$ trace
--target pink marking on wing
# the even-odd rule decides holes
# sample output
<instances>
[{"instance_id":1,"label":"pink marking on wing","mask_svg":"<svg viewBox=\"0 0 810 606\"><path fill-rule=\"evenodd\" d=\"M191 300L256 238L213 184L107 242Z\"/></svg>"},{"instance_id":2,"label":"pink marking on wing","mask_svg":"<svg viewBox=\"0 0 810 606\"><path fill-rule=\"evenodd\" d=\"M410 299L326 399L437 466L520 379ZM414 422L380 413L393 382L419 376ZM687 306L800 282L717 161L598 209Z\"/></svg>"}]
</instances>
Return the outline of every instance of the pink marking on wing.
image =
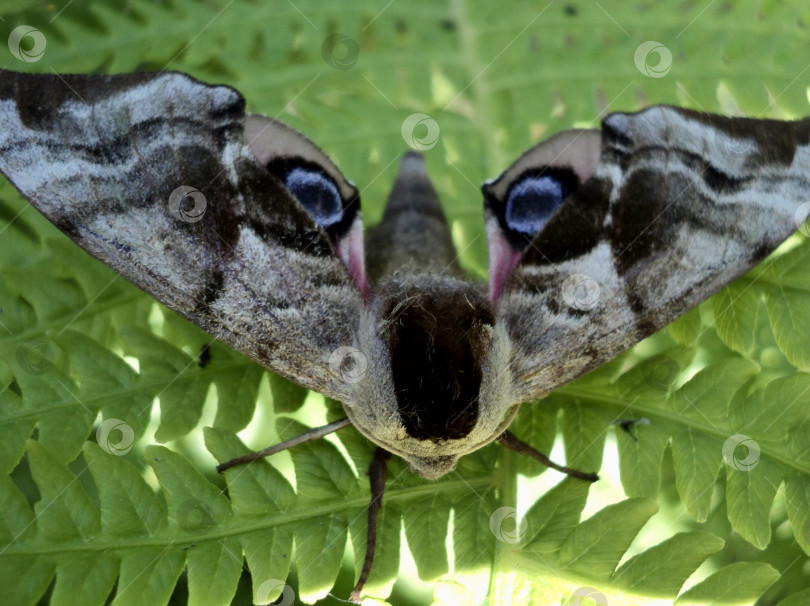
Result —
<instances>
[{"instance_id":1,"label":"pink marking on wing","mask_svg":"<svg viewBox=\"0 0 810 606\"><path fill-rule=\"evenodd\" d=\"M358 214L354 221L346 236L337 242L337 251L339 256L348 269L350 274L355 281L365 300L368 301L369 293L369 287L365 269L364 256L363 229L361 218Z\"/></svg>"},{"instance_id":2,"label":"pink marking on wing","mask_svg":"<svg viewBox=\"0 0 810 606\"><path fill-rule=\"evenodd\" d=\"M490 259L489 272L489 296L493 302L500 296L509 275L522 257L523 251L516 250L511 246L502 232L495 217L488 217L486 227Z\"/></svg>"}]
</instances>

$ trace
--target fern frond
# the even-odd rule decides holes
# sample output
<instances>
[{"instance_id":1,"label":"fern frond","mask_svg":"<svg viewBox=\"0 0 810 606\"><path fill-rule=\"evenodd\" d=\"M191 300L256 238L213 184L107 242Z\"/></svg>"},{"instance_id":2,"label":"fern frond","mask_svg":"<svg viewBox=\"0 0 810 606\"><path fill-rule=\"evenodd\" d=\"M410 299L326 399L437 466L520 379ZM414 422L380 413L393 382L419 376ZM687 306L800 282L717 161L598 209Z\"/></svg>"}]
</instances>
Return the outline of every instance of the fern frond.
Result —
<instances>
[{"instance_id":1,"label":"fern frond","mask_svg":"<svg viewBox=\"0 0 810 606\"><path fill-rule=\"evenodd\" d=\"M290 474L283 459L230 470L223 480L186 438L205 432L206 446L216 460L230 459L248 450L235 433L249 425L257 405L270 420L272 439L301 431L302 405L308 394L215 342L210 363L202 369L198 355L211 338L175 316L78 249L25 203L5 180L0 187L0 580L0 603L17 605L64 604L164 604L188 591L189 604L265 603L293 592L297 600L315 602L360 571L365 545L369 443L351 428L336 439L294 449ZM396 603L412 592L398 583L401 550L409 550L420 578L434 587L437 603L467 602L561 604L600 594L611 604L755 602L794 606L810 601L807 572L810 550L810 272L810 243L798 234L769 260L705 304L613 362L521 411L511 429L544 453L562 444L567 465L603 474L598 487L541 474L536 464L491 446L462 459L457 473L431 484L415 477L398 460L391 463L369 593ZM0 64L7 69L88 73L177 68L205 81L228 83L243 92L250 110L278 117L315 139L361 187L368 224L378 220L404 144L399 127L408 113L428 112L442 128L438 146L427 158L466 268L483 278L487 264L478 183L497 173L528 146L563 127L595 125L605 112L664 102L715 112L786 118L808 114L806 58L810 18L806 4L750 0L740 3L562 3L509 5L472 0L378 4L366 1L331 7L315 0L289 2L107 0L69 3L6 2L0 12L0 31L26 23L43 31L48 44L43 60L27 64L3 53ZM643 41L660 41L673 55L666 77L646 77L633 59ZM343 32L357 43L359 53L351 70L329 67L323 45L327 34ZM518 503L527 486L549 486L536 503ZM341 405L313 397L309 401L335 419ZM347 570L341 565L348 540L355 555ZM250 597L239 591L250 573ZM251 448L266 445L251 434Z\"/></svg>"}]
</instances>

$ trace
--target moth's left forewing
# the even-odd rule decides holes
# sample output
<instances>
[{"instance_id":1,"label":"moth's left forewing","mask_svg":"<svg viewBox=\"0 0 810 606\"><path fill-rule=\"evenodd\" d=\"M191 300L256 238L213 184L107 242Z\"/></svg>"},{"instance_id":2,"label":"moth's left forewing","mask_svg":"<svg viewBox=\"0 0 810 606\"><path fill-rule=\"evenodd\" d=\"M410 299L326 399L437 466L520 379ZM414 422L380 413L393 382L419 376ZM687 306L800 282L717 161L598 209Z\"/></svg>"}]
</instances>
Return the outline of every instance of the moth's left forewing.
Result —
<instances>
[{"instance_id":1,"label":"moth's left forewing","mask_svg":"<svg viewBox=\"0 0 810 606\"><path fill-rule=\"evenodd\" d=\"M182 74L170 72L100 77L20 74L4 71L0 73L0 169L27 199L80 246L172 309L230 345L286 377L337 399L351 399L351 385L330 372L329 357L337 348L354 345L363 296L325 230L278 178L263 167L245 141L244 101L234 89L204 85Z\"/></svg>"},{"instance_id":2,"label":"moth's left forewing","mask_svg":"<svg viewBox=\"0 0 810 606\"><path fill-rule=\"evenodd\" d=\"M506 324L512 341L516 387L522 399L536 398L598 366L669 323L756 265L796 229L795 211L810 198L810 120L788 122L725 118L669 107L653 107L636 114L612 114L603 121L600 159L592 175L560 205L522 252L498 299L498 320Z\"/></svg>"}]
</instances>

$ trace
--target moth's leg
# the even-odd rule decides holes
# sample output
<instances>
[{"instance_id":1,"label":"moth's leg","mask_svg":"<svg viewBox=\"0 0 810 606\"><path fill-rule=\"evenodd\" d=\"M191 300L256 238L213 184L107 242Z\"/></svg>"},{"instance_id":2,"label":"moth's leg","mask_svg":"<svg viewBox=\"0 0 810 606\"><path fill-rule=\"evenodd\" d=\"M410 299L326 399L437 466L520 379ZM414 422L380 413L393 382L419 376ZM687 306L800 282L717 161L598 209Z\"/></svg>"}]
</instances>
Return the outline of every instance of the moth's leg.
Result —
<instances>
[{"instance_id":1,"label":"moth's leg","mask_svg":"<svg viewBox=\"0 0 810 606\"><path fill-rule=\"evenodd\" d=\"M234 466L250 462L276 453L306 442L316 440L352 424L348 418L344 418L324 426L312 428L304 433L285 441L256 452L251 453L225 462L217 466L217 471L221 473Z\"/></svg>"},{"instance_id":2,"label":"moth's leg","mask_svg":"<svg viewBox=\"0 0 810 606\"><path fill-rule=\"evenodd\" d=\"M520 454L527 455L535 459L544 465L573 477L593 482L599 479L597 473L589 473L580 471L564 466L559 465L551 461L548 457L514 436L511 432L505 431L497 441L503 446Z\"/></svg>"},{"instance_id":3,"label":"moth's leg","mask_svg":"<svg viewBox=\"0 0 810 606\"><path fill-rule=\"evenodd\" d=\"M382 504L382 500L387 472L387 463L391 456L391 453L377 446L368 471L371 496L368 512L367 547L363 567L359 578L350 596L352 602L359 603L361 593L370 573L375 553L377 529L377 517Z\"/></svg>"}]
</instances>

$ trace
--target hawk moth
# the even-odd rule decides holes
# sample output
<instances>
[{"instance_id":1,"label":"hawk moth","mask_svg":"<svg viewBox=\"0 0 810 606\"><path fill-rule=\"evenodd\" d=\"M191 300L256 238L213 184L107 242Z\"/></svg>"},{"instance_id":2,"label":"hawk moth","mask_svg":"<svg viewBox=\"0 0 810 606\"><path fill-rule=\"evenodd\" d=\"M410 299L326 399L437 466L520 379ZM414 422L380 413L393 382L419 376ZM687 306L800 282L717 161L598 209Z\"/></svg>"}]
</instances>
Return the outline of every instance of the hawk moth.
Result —
<instances>
[{"instance_id":1,"label":"hawk moth","mask_svg":"<svg viewBox=\"0 0 810 606\"><path fill-rule=\"evenodd\" d=\"M418 154L406 153L380 223L363 236L358 190L317 145L277 120L245 113L245 100L230 87L205 85L175 71L109 76L31 75L2 71L0 75L0 170L37 209L80 246L176 312L274 372L343 403L347 418L308 435L313 438L351 424L378 447L370 468L372 492L366 562L352 597L357 599L370 570L387 457L396 453L419 475L432 480L452 471L459 457L494 441L550 463L506 431L520 404L541 397L603 363L652 334L757 264L796 229L796 213L810 197L810 119L794 122L723 117L666 106L606 116L599 130L566 130L533 147L482 189L490 255L489 284L468 281L459 266L446 219ZM589 480L595 476L565 469Z\"/></svg>"}]
</instances>

